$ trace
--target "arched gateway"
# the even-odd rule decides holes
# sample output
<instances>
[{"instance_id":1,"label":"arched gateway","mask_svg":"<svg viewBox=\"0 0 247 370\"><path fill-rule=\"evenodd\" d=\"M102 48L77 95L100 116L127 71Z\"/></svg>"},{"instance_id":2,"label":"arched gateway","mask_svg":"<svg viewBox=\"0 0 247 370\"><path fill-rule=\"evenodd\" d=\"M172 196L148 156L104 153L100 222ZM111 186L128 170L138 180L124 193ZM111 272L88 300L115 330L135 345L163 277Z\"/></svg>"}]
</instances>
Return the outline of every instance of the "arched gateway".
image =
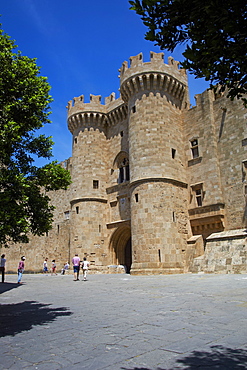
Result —
<instances>
[{"instance_id":1,"label":"arched gateway","mask_svg":"<svg viewBox=\"0 0 247 370\"><path fill-rule=\"evenodd\" d=\"M110 252L111 260L113 265L124 265L127 273L130 273L132 261L131 237L131 230L129 226L120 226L120 227L116 229L112 235L110 243Z\"/></svg>"}]
</instances>

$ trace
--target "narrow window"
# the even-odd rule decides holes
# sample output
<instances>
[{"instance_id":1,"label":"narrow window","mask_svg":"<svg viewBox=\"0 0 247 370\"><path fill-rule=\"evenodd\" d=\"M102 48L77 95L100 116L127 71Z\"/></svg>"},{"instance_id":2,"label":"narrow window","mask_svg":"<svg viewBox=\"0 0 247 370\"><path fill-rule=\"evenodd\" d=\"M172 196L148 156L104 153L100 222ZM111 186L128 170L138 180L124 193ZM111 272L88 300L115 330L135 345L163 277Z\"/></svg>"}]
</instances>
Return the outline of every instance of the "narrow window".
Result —
<instances>
[{"instance_id":1,"label":"narrow window","mask_svg":"<svg viewBox=\"0 0 247 370\"><path fill-rule=\"evenodd\" d=\"M77 143L77 137L75 137L74 142L76 145Z\"/></svg>"},{"instance_id":2,"label":"narrow window","mask_svg":"<svg viewBox=\"0 0 247 370\"><path fill-rule=\"evenodd\" d=\"M99 187L99 181L97 180L93 180L93 189L98 189Z\"/></svg>"},{"instance_id":3,"label":"narrow window","mask_svg":"<svg viewBox=\"0 0 247 370\"><path fill-rule=\"evenodd\" d=\"M191 142L191 148L192 158L198 158L199 156L198 140L197 139L193 139Z\"/></svg>"},{"instance_id":4,"label":"narrow window","mask_svg":"<svg viewBox=\"0 0 247 370\"><path fill-rule=\"evenodd\" d=\"M173 216L172 214L173 218L173 222L177 221L176 220L175 212L173 210Z\"/></svg>"},{"instance_id":5,"label":"narrow window","mask_svg":"<svg viewBox=\"0 0 247 370\"><path fill-rule=\"evenodd\" d=\"M138 202L139 200L138 193L136 193L135 196L135 201Z\"/></svg>"},{"instance_id":6,"label":"narrow window","mask_svg":"<svg viewBox=\"0 0 247 370\"><path fill-rule=\"evenodd\" d=\"M124 182L124 167L120 167L122 168L119 168L119 181L120 183Z\"/></svg>"},{"instance_id":7,"label":"narrow window","mask_svg":"<svg viewBox=\"0 0 247 370\"><path fill-rule=\"evenodd\" d=\"M135 113L136 111L136 106L133 106L132 109L132 113Z\"/></svg>"},{"instance_id":8,"label":"narrow window","mask_svg":"<svg viewBox=\"0 0 247 370\"><path fill-rule=\"evenodd\" d=\"M121 131L120 134L121 137L123 137L123 131Z\"/></svg>"},{"instance_id":9,"label":"narrow window","mask_svg":"<svg viewBox=\"0 0 247 370\"><path fill-rule=\"evenodd\" d=\"M200 188L196 189L195 191L197 206L202 206L202 189Z\"/></svg>"},{"instance_id":10,"label":"narrow window","mask_svg":"<svg viewBox=\"0 0 247 370\"><path fill-rule=\"evenodd\" d=\"M124 158L120 164L119 165L119 183L122 183L126 181L129 181L130 176L129 171L129 162L127 158Z\"/></svg>"},{"instance_id":11,"label":"narrow window","mask_svg":"<svg viewBox=\"0 0 247 370\"><path fill-rule=\"evenodd\" d=\"M77 205L76 210L76 214L79 214L79 207Z\"/></svg>"},{"instance_id":12,"label":"narrow window","mask_svg":"<svg viewBox=\"0 0 247 370\"><path fill-rule=\"evenodd\" d=\"M172 148L172 159L174 159L176 154L176 149Z\"/></svg>"},{"instance_id":13,"label":"narrow window","mask_svg":"<svg viewBox=\"0 0 247 370\"><path fill-rule=\"evenodd\" d=\"M101 231L101 225L99 225L99 234Z\"/></svg>"},{"instance_id":14,"label":"narrow window","mask_svg":"<svg viewBox=\"0 0 247 370\"><path fill-rule=\"evenodd\" d=\"M57 225L57 233L59 233L59 225Z\"/></svg>"},{"instance_id":15,"label":"narrow window","mask_svg":"<svg viewBox=\"0 0 247 370\"><path fill-rule=\"evenodd\" d=\"M159 262L161 262L161 253L159 248L158 251Z\"/></svg>"}]
</instances>

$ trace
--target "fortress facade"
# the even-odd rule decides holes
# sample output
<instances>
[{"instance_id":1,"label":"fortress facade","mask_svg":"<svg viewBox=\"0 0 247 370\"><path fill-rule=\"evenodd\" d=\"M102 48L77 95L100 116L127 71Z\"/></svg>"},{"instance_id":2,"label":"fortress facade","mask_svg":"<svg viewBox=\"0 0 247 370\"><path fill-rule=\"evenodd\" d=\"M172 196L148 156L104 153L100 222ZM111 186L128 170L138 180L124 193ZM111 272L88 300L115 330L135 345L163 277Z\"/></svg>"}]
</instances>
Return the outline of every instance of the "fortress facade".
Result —
<instances>
[{"instance_id":1,"label":"fortress facade","mask_svg":"<svg viewBox=\"0 0 247 370\"><path fill-rule=\"evenodd\" d=\"M196 97L196 106L190 107L187 77L186 73L172 57L168 58L168 64L164 64L164 54L151 52L149 62L144 62L141 54L130 58L130 64L125 61L120 69L120 98L116 99L113 92L102 105L100 96L90 95L90 103L84 103L83 95L68 103L68 126L73 138L73 156L61 164L71 172L72 184L66 192L62 190L49 194L55 207L53 229L43 237L31 237L28 245L13 245L6 253L9 269L15 270L20 255L25 253L27 270L36 271L41 270L43 258L56 259L59 268L76 253L82 258L86 256L93 272L129 272L133 274L157 274L195 272L211 272L236 273L247 272L246 222L247 216L246 200L247 188L246 178L247 164L247 112L241 101L231 101L223 94L218 94L209 89Z\"/></svg>"}]
</instances>

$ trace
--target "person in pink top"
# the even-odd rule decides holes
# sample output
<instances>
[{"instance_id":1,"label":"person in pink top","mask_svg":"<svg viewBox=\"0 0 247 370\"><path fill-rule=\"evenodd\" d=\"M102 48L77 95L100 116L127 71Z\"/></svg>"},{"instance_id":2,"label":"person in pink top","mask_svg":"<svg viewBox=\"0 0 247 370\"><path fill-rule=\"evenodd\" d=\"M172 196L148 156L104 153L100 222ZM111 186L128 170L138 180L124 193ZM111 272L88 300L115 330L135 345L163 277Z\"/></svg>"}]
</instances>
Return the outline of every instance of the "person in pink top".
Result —
<instances>
[{"instance_id":1,"label":"person in pink top","mask_svg":"<svg viewBox=\"0 0 247 370\"><path fill-rule=\"evenodd\" d=\"M21 284L22 275L24 271L24 262L26 258L24 257L26 256L22 256L18 266L18 284Z\"/></svg>"},{"instance_id":2,"label":"person in pink top","mask_svg":"<svg viewBox=\"0 0 247 370\"><path fill-rule=\"evenodd\" d=\"M80 257L79 259L78 254L74 254L76 255L72 258L72 262L74 271L74 281L75 281L79 280L79 276L80 264Z\"/></svg>"}]
</instances>

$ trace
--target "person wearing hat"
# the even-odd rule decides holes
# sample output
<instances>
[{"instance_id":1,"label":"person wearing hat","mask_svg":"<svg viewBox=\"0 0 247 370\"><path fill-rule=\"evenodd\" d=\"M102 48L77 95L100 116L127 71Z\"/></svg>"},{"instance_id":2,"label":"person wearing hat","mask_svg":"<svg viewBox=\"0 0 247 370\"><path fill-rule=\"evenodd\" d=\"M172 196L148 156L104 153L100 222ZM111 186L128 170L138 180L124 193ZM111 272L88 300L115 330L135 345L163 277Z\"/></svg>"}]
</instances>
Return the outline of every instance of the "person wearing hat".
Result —
<instances>
[{"instance_id":1,"label":"person wearing hat","mask_svg":"<svg viewBox=\"0 0 247 370\"><path fill-rule=\"evenodd\" d=\"M24 271L24 262L26 258L24 257L26 256L22 256L18 266L18 284L21 284L22 275Z\"/></svg>"}]
</instances>

